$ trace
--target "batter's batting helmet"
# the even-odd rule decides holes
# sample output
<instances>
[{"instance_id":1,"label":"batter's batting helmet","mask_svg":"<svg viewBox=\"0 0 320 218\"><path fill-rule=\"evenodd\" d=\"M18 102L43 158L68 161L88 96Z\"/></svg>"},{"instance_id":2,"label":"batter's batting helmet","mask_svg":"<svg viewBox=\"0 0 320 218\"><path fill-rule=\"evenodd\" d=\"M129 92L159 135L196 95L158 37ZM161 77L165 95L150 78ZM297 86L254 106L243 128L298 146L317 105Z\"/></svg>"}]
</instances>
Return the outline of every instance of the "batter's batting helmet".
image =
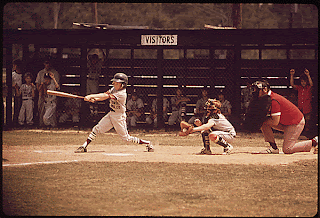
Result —
<instances>
[{"instance_id":1,"label":"batter's batting helmet","mask_svg":"<svg viewBox=\"0 0 320 218\"><path fill-rule=\"evenodd\" d=\"M115 74L113 79L111 79L111 81L118 82L123 84L123 87L126 87L128 83L128 78L126 74L122 73L117 73Z\"/></svg>"}]
</instances>

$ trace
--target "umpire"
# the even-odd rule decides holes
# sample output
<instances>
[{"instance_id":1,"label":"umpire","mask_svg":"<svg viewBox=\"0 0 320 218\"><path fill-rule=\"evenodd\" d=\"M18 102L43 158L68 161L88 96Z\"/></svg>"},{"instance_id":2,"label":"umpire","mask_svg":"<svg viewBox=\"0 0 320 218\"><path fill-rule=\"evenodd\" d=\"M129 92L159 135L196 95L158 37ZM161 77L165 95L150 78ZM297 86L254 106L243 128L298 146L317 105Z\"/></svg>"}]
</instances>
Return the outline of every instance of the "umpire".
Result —
<instances>
[{"instance_id":1,"label":"umpire","mask_svg":"<svg viewBox=\"0 0 320 218\"><path fill-rule=\"evenodd\" d=\"M260 98L267 95L271 97L271 107L269 115L267 119L262 123L261 130L263 134L265 141L269 143L271 147L266 150L259 152L265 154L279 154L279 150L275 142L275 141L272 129L284 132L283 152L286 154L292 154L298 152L310 152L313 147L316 154L318 147L318 135L312 139L296 143L299 137L304 128L305 124L305 120L303 115L299 109L292 103L284 97L270 90L270 84L266 81L257 81L252 84L252 88L253 94Z\"/></svg>"}]
</instances>

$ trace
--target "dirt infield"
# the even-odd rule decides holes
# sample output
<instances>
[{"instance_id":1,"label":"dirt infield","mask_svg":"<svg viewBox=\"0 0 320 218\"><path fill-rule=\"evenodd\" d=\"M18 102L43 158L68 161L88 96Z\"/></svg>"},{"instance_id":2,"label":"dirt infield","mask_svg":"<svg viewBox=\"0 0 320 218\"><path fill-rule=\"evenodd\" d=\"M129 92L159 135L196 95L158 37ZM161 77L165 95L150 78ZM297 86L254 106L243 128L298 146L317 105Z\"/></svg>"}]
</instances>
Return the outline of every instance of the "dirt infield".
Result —
<instances>
[{"instance_id":1,"label":"dirt infield","mask_svg":"<svg viewBox=\"0 0 320 218\"><path fill-rule=\"evenodd\" d=\"M10 147L6 146L3 147L3 158L7 161L3 162L3 166L14 166L36 164L56 163L89 161L90 162L128 162L132 161L139 162L157 162L180 163L224 164L251 164L274 165L285 165L296 161L316 159L317 155L310 152L306 153L298 153L290 155L282 154L275 155L259 154L251 154L251 152L257 152L264 149L264 147L248 147L234 148L233 152L229 155L221 155L221 148L214 147L211 151L217 155L195 155L200 149L196 147L186 146L155 146L155 152L146 152L144 146L134 145L92 145L87 153L83 153L79 154L74 152L78 145L69 145L57 148L56 146L39 146L33 146L29 147L19 146Z\"/></svg>"},{"instance_id":2,"label":"dirt infield","mask_svg":"<svg viewBox=\"0 0 320 218\"><path fill-rule=\"evenodd\" d=\"M266 154L252 154L250 153L259 152L267 147L257 147L257 144L263 144L263 139L261 135L247 136L241 135L236 138L233 151L230 155L222 155L222 147L215 145L211 145L212 155L195 155L201 150L201 142L199 146L189 145L183 146L183 141L179 143L179 140L193 141L200 141L199 136L195 135L184 137L177 137L175 145L170 145L166 144L165 138L173 138L177 135L173 133L164 133L152 134L144 133L142 137L153 137L149 140L155 141L155 152L146 152L145 146L120 142L116 133L106 133L103 137L111 137L117 145L108 143L104 144L91 143L88 148L88 152L79 154L73 151L80 145L74 144L61 145L57 140L56 145L46 145L48 144L25 146L26 145L10 146L4 142L3 147L3 166L14 166L45 163L74 162L88 161L93 162L126 162L130 161L143 162L157 162L180 163L226 164L251 164L274 165L283 165L303 160L317 159L317 155L310 152L296 153L291 155L287 155L282 153L274 155ZM77 133L85 138L87 132ZM59 134L57 131L54 133L47 131L47 134ZM59 132L64 135L67 132ZM283 139L279 139L279 145ZM41 131L43 135L46 131ZM254 147L250 146L251 142Z\"/></svg>"},{"instance_id":3,"label":"dirt infield","mask_svg":"<svg viewBox=\"0 0 320 218\"><path fill-rule=\"evenodd\" d=\"M145 146L123 142L118 135L113 132L101 135L89 145L87 153L73 153L86 139L90 131L68 131L16 130L3 132L2 161L2 175L3 211L6 215L19 216L180 216L213 217L217 216L266 217L314 217L318 210L318 155L308 152L292 154L250 154L265 149L267 145L260 134L239 134L233 144L235 150L229 155L222 155L223 147L212 144L211 149L215 155L195 155L202 147L200 135L194 134L187 137L179 137L174 133L132 132L131 135L155 142L155 152L146 152ZM281 152L282 135L276 133L276 140Z\"/></svg>"}]
</instances>

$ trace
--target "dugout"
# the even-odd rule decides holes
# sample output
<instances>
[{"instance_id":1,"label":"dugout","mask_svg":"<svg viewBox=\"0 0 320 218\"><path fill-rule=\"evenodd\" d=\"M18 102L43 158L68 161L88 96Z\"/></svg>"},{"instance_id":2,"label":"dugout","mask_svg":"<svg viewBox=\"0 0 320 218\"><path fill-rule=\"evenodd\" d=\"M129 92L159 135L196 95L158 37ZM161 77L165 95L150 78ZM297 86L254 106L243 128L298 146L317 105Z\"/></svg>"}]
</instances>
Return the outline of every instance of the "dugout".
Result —
<instances>
[{"instance_id":1,"label":"dugout","mask_svg":"<svg viewBox=\"0 0 320 218\"><path fill-rule=\"evenodd\" d=\"M260 79L267 79L274 91L288 97L292 89L289 82L289 69L296 68L296 83L304 68L309 69L314 83L313 96L313 110L316 116L318 112L318 29L149 29L145 28L127 29L101 29L40 30L3 30L3 71L7 72L4 81L8 89L4 100L6 104L6 117L3 123L8 127L12 127L12 78L11 74L14 46L18 45L22 47L22 58L26 65L26 70L35 75L43 68L42 59L48 53L53 59L54 68L60 73L61 90L69 92L71 87L78 89L82 95L86 95L87 53L92 48L99 48L104 50L106 54L106 61L99 79L99 91L104 91L109 88L110 80L116 72L125 72L129 77L128 95L136 88L144 100L147 114L153 98L158 94L158 103L162 104L162 96L169 98L175 94L175 89L179 86L183 87L187 96L191 98L191 102L187 106L187 115L191 117L201 88L208 87L211 91L211 97L215 97L220 90L224 90L226 97L232 104L234 117L238 118L241 114L240 105L241 90L245 87L247 78L253 81ZM104 102L99 102L99 114L101 118L108 109ZM85 124L87 113L82 109L81 122ZM159 124L163 126L162 116L158 116ZM158 105L159 115L162 105Z\"/></svg>"}]
</instances>

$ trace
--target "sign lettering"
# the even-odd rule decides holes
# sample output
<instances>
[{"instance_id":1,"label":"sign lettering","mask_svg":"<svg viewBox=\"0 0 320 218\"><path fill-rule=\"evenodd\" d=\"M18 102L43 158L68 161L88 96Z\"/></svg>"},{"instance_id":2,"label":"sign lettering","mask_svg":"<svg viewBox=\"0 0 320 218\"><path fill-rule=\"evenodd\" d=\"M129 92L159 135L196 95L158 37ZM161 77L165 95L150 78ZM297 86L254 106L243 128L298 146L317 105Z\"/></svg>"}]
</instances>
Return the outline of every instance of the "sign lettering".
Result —
<instances>
[{"instance_id":1,"label":"sign lettering","mask_svg":"<svg viewBox=\"0 0 320 218\"><path fill-rule=\"evenodd\" d=\"M178 35L141 35L141 45L176 45L178 44L177 39L178 39Z\"/></svg>"}]
</instances>

